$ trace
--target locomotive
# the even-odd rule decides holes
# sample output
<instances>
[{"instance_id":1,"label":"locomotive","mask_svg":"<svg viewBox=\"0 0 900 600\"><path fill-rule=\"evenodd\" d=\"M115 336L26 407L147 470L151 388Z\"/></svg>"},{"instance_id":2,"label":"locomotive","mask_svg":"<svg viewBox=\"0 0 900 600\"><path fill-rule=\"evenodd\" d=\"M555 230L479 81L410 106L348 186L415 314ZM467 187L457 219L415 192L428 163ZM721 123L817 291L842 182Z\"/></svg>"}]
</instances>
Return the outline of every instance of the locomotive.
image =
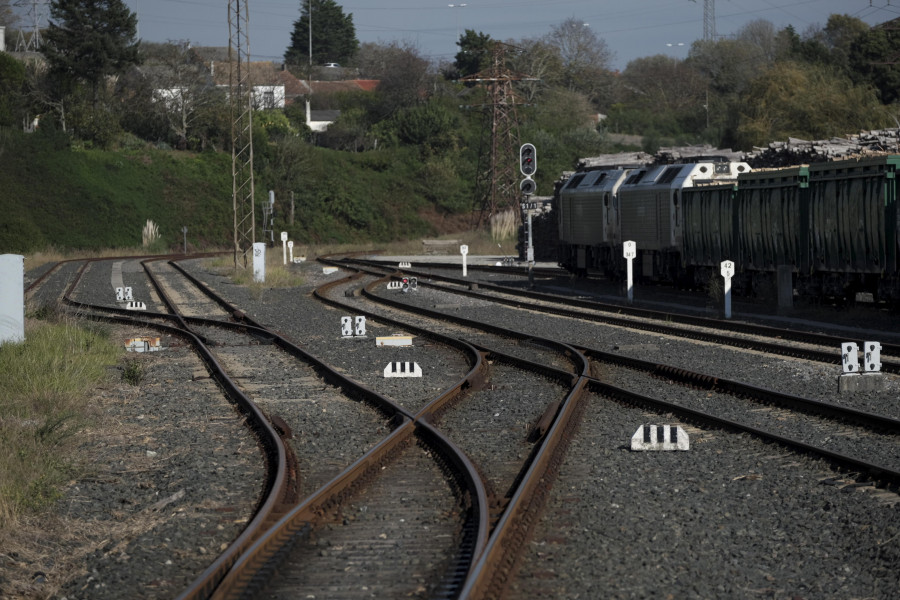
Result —
<instances>
[{"instance_id":1,"label":"locomotive","mask_svg":"<svg viewBox=\"0 0 900 600\"><path fill-rule=\"evenodd\" d=\"M633 239L638 247L634 273L639 280L665 282L686 287L702 287L719 274L719 264L726 259L734 262L733 290L739 294L765 296L773 292L778 269L791 270L794 290L800 297L854 298L857 292L870 292L876 300L900 301L900 274L897 267L898 239L897 171L900 155L882 155L772 169L751 169L746 162L706 159L684 164L589 170L574 173L558 192L559 265L576 274L599 273L620 280L625 270L622 243Z\"/></svg>"}]
</instances>

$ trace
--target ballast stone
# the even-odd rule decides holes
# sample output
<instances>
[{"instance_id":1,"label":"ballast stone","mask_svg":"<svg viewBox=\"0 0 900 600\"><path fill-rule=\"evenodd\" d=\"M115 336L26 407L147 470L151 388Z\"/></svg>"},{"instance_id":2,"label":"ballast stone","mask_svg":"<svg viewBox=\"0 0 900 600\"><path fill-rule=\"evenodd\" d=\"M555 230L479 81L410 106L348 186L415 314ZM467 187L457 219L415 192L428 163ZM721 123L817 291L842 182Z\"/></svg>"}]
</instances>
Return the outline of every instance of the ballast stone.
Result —
<instances>
[{"instance_id":1,"label":"ballast stone","mask_svg":"<svg viewBox=\"0 0 900 600\"><path fill-rule=\"evenodd\" d=\"M639 427L631 439L631 451L658 451L689 450L689 438L687 434L680 426L668 425L654 425L646 424Z\"/></svg>"}]
</instances>

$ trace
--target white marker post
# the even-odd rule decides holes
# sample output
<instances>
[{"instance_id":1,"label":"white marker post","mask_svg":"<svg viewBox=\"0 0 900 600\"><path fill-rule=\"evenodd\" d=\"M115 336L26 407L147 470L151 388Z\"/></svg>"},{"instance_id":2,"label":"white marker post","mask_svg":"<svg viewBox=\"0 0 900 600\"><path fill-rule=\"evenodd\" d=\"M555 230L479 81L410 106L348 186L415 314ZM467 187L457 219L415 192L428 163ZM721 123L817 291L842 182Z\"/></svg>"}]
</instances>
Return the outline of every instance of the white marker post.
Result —
<instances>
[{"instance_id":1,"label":"white marker post","mask_svg":"<svg viewBox=\"0 0 900 600\"><path fill-rule=\"evenodd\" d=\"M265 282L265 260L266 244L262 242L257 242L253 244L253 273L254 281L258 283Z\"/></svg>"},{"instance_id":2,"label":"white marker post","mask_svg":"<svg viewBox=\"0 0 900 600\"><path fill-rule=\"evenodd\" d=\"M726 319L731 319L731 278L733 277L735 269L733 261L726 260L726 261L721 262L721 274L724 279L724 292L725 314Z\"/></svg>"},{"instance_id":3,"label":"white marker post","mask_svg":"<svg viewBox=\"0 0 900 600\"><path fill-rule=\"evenodd\" d=\"M627 298L628 304L633 304L633 260L636 256L636 242L632 241L625 241L623 245L623 255L627 263Z\"/></svg>"},{"instance_id":4,"label":"white marker post","mask_svg":"<svg viewBox=\"0 0 900 600\"><path fill-rule=\"evenodd\" d=\"M288 232L281 232L281 239L283 246L283 264L286 265L287 263L287 250Z\"/></svg>"},{"instance_id":5,"label":"white marker post","mask_svg":"<svg viewBox=\"0 0 900 600\"><path fill-rule=\"evenodd\" d=\"M462 256L462 263L463 277L467 277L467 259L466 259L468 252L468 245L460 245L460 252Z\"/></svg>"},{"instance_id":6,"label":"white marker post","mask_svg":"<svg viewBox=\"0 0 900 600\"><path fill-rule=\"evenodd\" d=\"M293 250L294 242L292 241L288 241L287 243L289 254L289 259L292 265L294 261L293 256Z\"/></svg>"}]
</instances>

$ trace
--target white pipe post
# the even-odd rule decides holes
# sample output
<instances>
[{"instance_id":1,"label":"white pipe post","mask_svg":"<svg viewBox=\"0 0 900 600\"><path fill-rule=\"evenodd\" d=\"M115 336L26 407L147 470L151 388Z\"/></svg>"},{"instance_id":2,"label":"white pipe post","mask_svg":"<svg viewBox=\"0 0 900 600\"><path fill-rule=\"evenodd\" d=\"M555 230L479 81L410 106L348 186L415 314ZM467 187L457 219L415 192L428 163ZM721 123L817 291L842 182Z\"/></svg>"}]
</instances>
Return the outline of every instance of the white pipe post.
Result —
<instances>
[{"instance_id":1,"label":"white pipe post","mask_svg":"<svg viewBox=\"0 0 900 600\"><path fill-rule=\"evenodd\" d=\"M628 304L633 304L633 260L636 256L636 242L632 241L625 241L623 245L623 254L627 264L627 298Z\"/></svg>"},{"instance_id":2,"label":"white pipe post","mask_svg":"<svg viewBox=\"0 0 900 600\"><path fill-rule=\"evenodd\" d=\"M294 242L292 241L288 241L287 243L289 254L290 259L290 263L293 264L294 259L293 258L293 250Z\"/></svg>"},{"instance_id":3,"label":"white pipe post","mask_svg":"<svg viewBox=\"0 0 900 600\"><path fill-rule=\"evenodd\" d=\"M281 238L283 246L283 264L286 265L287 263L287 250L288 232L281 232Z\"/></svg>"},{"instance_id":4,"label":"white pipe post","mask_svg":"<svg viewBox=\"0 0 900 600\"><path fill-rule=\"evenodd\" d=\"M468 252L468 245L460 245L460 252L462 256L462 269L463 277L467 277L467 259L466 259Z\"/></svg>"},{"instance_id":5,"label":"white pipe post","mask_svg":"<svg viewBox=\"0 0 900 600\"><path fill-rule=\"evenodd\" d=\"M732 314L731 305L731 280L734 274L734 262L726 260L721 263L721 274L724 279L724 296L725 318L730 319Z\"/></svg>"}]
</instances>

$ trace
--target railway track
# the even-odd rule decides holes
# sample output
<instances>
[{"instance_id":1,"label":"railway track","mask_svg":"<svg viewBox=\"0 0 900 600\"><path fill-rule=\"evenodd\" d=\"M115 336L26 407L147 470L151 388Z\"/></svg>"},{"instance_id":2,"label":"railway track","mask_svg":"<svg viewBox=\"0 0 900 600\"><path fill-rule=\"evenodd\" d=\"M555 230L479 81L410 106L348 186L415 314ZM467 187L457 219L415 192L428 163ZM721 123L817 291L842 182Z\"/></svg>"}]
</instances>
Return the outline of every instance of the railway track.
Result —
<instances>
[{"instance_id":1,"label":"railway track","mask_svg":"<svg viewBox=\"0 0 900 600\"><path fill-rule=\"evenodd\" d=\"M371 432L367 441L353 440L342 456L323 455L321 471L305 459L313 450L292 439L300 463L299 493L292 509L285 507L231 557L229 567L216 573L217 585L186 592L182 597L242 597L243 593L290 599L335 588L339 597L397 596L482 598L491 597L563 597L572 592L558 578L596 576L597 567L578 571L576 556L551 573L540 566L547 554L535 549L548 545L561 557L574 545L574 523L583 522L598 530L615 520L605 509L590 519L559 507L578 507L597 492L577 493L610 458L681 469L694 482L698 473L672 453L645 455L619 452L636 422L667 417L684 426L702 450L721 443L719 450L760 456L783 471L809 469L808 460L797 458L798 442L749 422L757 408L747 408L739 424L689 405L652 397L682 380L687 394L738 404L755 397L772 420L794 422L800 405L805 414L819 409L805 397L788 402L784 393L765 396L765 390L650 360L643 363L580 343L565 343L511 326L522 322L503 313L518 306L498 312L500 323L470 319L473 301L496 311L496 299L488 296L448 302L437 289L428 310L415 307L415 294L393 296L383 291L387 278L361 276L340 279L314 293L327 307L311 320L334 319L344 314L365 315L370 332L414 335L413 350L392 350L373 359L372 339L341 340L325 362L308 353L331 345L339 336L319 333L321 325L279 318L261 303L238 307L216 293L218 283L193 268L148 262L146 295L157 305L186 305L185 316L142 314L142 327L178 321L173 330L190 331L231 375L239 391L296 436L319 414L291 415L298 405L317 406L301 397L319 386L323 373L351 375L353 381L325 389L330 397L343 385L356 405L381 407L382 420L360 428ZM894 497L882 487L897 486L896 466L863 461L808 444L819 480L863 487ZM831 406L829 416L815 416L817 430L872 447L872 435L883 438L879 458L896 452L896 420ZM401 357L405 351L432 365L433 380L406 387L379 376L385 358ZM626 589L636 577L643 580L632 589L657 590L641 575L620 575L622 584L607 580L607 590ZM116 319L136 320L109 307L76 302L81 311L114 313ZM660 484L659 477L635 475L637 484L648 490ZM683 505L673 502L674 512L687 511L697 496L685 493ZM603 485L615 487L618 470L611 466ZM767 453L757 438L779 443L779 450ZM759 468L734 481L758 481ZM840 419L842 430L829 429L829 419ZM619 426L597 425L597 419L619 421ZM628 383L633 389L611 385L610 378ZM359 401L367 392L383 399ZM281 381L263 381L268 370ZM792 574L778 573L777 581L790 580ZM523 306L531 315L536 299ZM893 505L879 495L880 507Z\"/></svg>"}]
</instances>

